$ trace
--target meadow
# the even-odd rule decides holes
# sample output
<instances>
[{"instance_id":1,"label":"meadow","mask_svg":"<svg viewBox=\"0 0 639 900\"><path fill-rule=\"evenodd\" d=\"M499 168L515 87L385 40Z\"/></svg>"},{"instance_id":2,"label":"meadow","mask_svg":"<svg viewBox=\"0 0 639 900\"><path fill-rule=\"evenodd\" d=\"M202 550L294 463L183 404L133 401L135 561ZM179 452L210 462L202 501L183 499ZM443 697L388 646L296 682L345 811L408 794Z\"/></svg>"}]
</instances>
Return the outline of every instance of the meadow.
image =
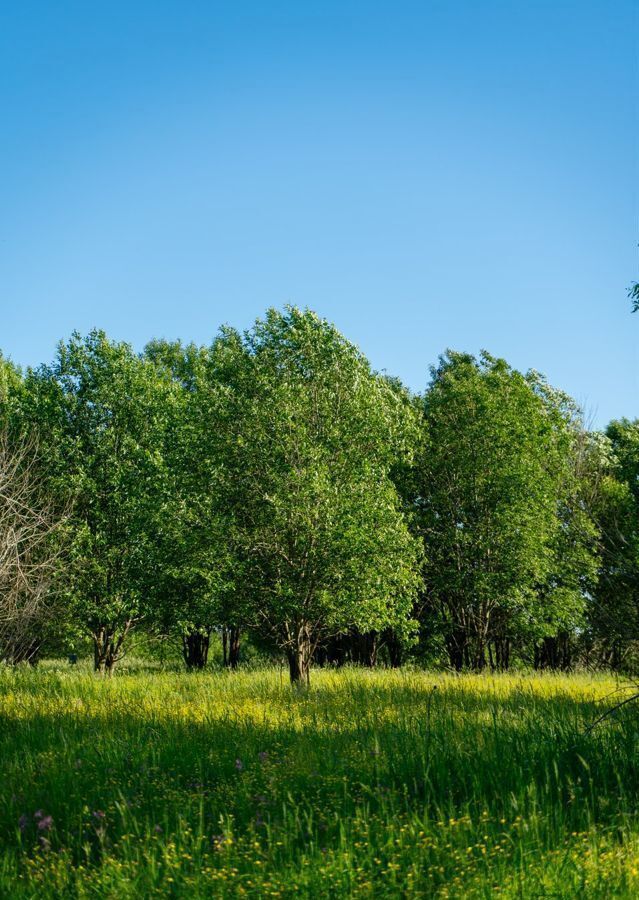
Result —
<instances>
[{"instance_id":1,"label":"meadow","mask_svg":"<svg viewBox=\"0 0 639 900\"><path fill-rule=\"evenodd\" d=\"M603 675L453 675L406 671L315 671L310 691L292 689L279 669L189 675L165 671L129 671L104 680L79 669L48 664L36 670L0 671L0 896L5 897L454 897L636 897L639 893L638 751L639 711L633 702L590 731L588 726L633 687Z\"/></svg>"}]
</instances>

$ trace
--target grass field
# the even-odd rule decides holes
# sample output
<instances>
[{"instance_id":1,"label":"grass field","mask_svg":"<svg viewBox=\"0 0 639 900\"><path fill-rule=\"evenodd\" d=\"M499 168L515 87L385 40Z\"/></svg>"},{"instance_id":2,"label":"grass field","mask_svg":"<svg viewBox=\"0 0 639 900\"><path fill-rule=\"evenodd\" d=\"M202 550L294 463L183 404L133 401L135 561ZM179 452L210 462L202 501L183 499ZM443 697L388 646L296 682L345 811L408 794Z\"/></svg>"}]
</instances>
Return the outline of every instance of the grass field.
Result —
<instances>
[{"instance_id":1,"label":"grass field","mask_svg":"<svg viewBox=\"0 0 639 900\"><path fill-rule=\"evenodd\" d=\"M588 734L585 727L628 689L608 676L452 676L376 671L314 672L310 693L292 691L278 670L198 675L139 672L101 681L86 673L53 668L0 674L0 897L389 897L635 897L639 895L639 712L633 703Z\"/></svg>"}]
</instances>

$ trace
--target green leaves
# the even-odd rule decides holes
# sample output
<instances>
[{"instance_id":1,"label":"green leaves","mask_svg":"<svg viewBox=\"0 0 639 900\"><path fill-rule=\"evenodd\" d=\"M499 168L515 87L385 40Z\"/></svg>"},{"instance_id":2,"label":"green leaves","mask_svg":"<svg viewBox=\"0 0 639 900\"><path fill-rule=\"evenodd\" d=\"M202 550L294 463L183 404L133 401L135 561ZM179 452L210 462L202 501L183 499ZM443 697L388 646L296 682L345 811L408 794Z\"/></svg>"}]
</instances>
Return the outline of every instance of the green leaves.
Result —
<instances>
[{"instance_id":1,"label":"green leaves","mask_svg":"<svg viewBox=\"0 0 639 900\"><path fill-rule=\"evenodd\" d=\"M133 621L145 615L149 588L154 578L155 538L166 478L159 450L172 388L152 364L137 356L127 344L111 342L103 332L93 331L84 339L75 333L68 343L59 345L55 363L27 373L22 409L23 419L37 432L50 488L54 494L73 505L68 527L72 530L71 556L67 581L68 602L77 617L92 636L103 630L113 635L128 629Z\"/></svg>"},{"instance_id":2,"label":"green leaves","mask_svg":"<svg viewBox=\"0 0 639 900\"><path fill-rule=\"evenodd\" d=\"M577 412L564 395L552 391L536 373L524 376L484 352L478 361L469 355L449 352L432 371L432 382L423 400L424 441L417 468L415 491L419 525L425 542L428 560L425 575L431 611L447 636L452 665L483 665L490 640L541 634L555 627L560 605L571 602L573 616L585 602L577 580L567 578L567 547L582 540L573 526L577 515L575 453L580 427Z\"/></svg>"},{"instance_id":3,"label":"green leaves","mask_svg":"<svg viewBox=\"0 0 639 900\"><path fill-rule=\"evenodd\" d=\"M409 534L389 472L402 454L406 453L413 412L389 382L373 373L358 350L315 314L290 308L282 314L272 310L247 335L221 334L215 354L224 361L228 401L227 432L224 454L228 502L233 509L235 539L242 562L247 595L252 598L252 621L284 648L291 649L302 629L313 643L322 634L344 630L353 624L363 628L379 628L408 619L417 587L418 545Z\"/></svg>"},{"instance_id":4,"label":"green leaves","mask_svg":"<svg viewBox=\"0 0 639 900\"><path fill-rule=\"evenodd\" d=\"M118 647L132 624L143 619L148 627L208 635L213 627L251 628L261 640L298 658L290 670L308 665L315 643L343 631L384 632L409 640L416 616L455 666L483 666L493 650L505 660L512 644L525 656L530 646L585 625L586 605L592 633L604 633L595 608L610 610L619 596L613 631L620 636L629 621L636 632L638 484L639 441L636 422L611 423L607 437L586 432L576 403L535 372L520 374L499 358L450 352L440 359L425 395L415 398L397 380L375 373L360 351L327 322L308 310L270 310L245 334L224 326L209 347L154 340L141 355L97 330L60 344L54 364L22 374L0 357L0 424L36 433L47 487L61 507L73 504L66 526L70 556L64 579L68 611L102 647Z\"/></svg>"},{"instance_id":5,"label":"green leaves","mask_svg":"<svg viewBox=\"0 0 639 900\"><path fill-rule=\"evenodd\" d=\"M639 421L621 420L611 422L606 432L602 468L603 475L598 484L594 502L600 537L600 561L599 578L589 604L589 621L595 638L602 644L607 662L611 662L616 666L620 663L622 648L639 635Z\"/></svg>"},{"instance_id":6,"label":"green leaves","mask_svg":"<svg viewBox=\"0 0 639 900\"><path fill-rule=\"evenodd\" d=\"M225 388L218 372L215 349L155 341L145 349L145 356L170 380L175 392L167 412L167 424L162 439L162 454L167 475L167 496L162 511L162 528L158 535L158 551L159 563L153 593L153 620L164 630L175 626L183 635L209 629L216 625L240 624L244 621L237 581L238 565L234 558L231 538L231 515L220 487L223 482L225 413Z\"/></svg>"}]
</instances>

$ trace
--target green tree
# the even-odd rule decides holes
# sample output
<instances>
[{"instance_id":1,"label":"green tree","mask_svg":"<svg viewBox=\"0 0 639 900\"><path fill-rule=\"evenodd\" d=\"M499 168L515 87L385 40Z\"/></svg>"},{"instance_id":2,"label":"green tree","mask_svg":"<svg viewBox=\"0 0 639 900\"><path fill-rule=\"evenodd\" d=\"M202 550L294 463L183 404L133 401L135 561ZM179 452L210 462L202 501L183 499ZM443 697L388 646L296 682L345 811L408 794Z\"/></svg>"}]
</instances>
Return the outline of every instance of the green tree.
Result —
<instances>
[{"instance_id":1,"label":"green tree","mask_svg":"<svg viewBox=\"0 0 639 900\"><path fill-rule=\"evenodd\" d=\"M216 370L215 349L164 341L152 341L145 350L145 356L177 386L164 434L163 452L168 488L160 540L160 561L155 591L158 600L155 604L156 619L161 628L178 629L185 663L189 669L201 669L206 665L212 630L218 626L230 642L230 652L226 654L230 667L236 667L239 657L239 630L243 621L237 577L237 562L233 556L230 537L231 518L220 489L224 477L223 464L224 395Z\"/></svg>"},{"instance_id":2,"label":"green tree","mask_svg":"<svg viewBox=\"0 0 639 900\"><path fill-rule=\"evenodd\" d=\"M596 511L601 543L599 580L590 601L589 618L593 634L602 651L602 662L615 668L619 668L632 641L639 639L639 420L622 419L610 423L606 431L609 451L597 499Z\"/></svg>"},{"instance_id":3,"label":"green tree","mask_svg":"<svg viewBox=\"0 0 639 900\"><path fill-rule=\"evenodd\" d=\"M5 403L10 393L17 388L21 380L21 374L18 367L0 351L0 403Z\"/></svg>"},{"instance_id":4,"label":"green tree","mask_svg":"<svg viewBox=\"0 0 639 900\"><path fill-rule=\"evenodd\" d=\"M535 392L542 400L554 435L556 452L552 458L552 472L557 521L550 547L552 560L546 579L537 588L538 614L532 621L532 636L534 644L534 662L537 667L571 669L576 636L585 624L586 603L596 583L598 563L598 533L593 510L594 499L598 491L601 472L601 448L598 435L586 430L581 409L568 394L549 385L544 377L534 371L525 376ZM524 628L520 630L527 638L529 629Z\"/></svg>"},{"instance_id":5,"label":"green tree","mask_svg":"<svg viewBox=\"0 0 639 900\"><path fill-rule=\"evenodd\" d=\"M311 312L289 308L283 313L272 310L244 336L227 329L219 336L215 349L219 377L226 394L225 457L227 504L233 511L233 531L242 593L250 604L253 625L288 656L291 682L308 681L312 654L320 638L356 627L362 631L381 630L390 625L406 631L418 581L418 546L408 530L389 472L400 456L409 452L407 437L414 425L409 409L386 380L373 373L364 357L329 324Z\"/></svg>"},{"instance_id":6,"label":"green tree","mask_svg":"<svg viewBox=\"0 0 639 900\"><path fill-rule=\"evenodd\" d=\"M44 644L56 629L60 611L54 586L61 559L61 543L59 539L63 518L52 502L42 482L39 463L33 444L20 435L12 435L4 424L0 429L0 661L12 664L23 661L35 663Z\"/></svg>"},{"instance_id":7,"label":"green tree","mask_svg":"<svg viewBox=\"0 0 639 900\"><path fill-rule=\"evenodd\" d=\"M144 616L148 599L152 594L157 566L157 532L161 527L166 488L165 468L160 450L172 388L152 363L137 356L127 344L110 341L102 331L92 331L85 339L76 333L66 344L60 343L54 364L27 373L22 414L36 432L50 488L61 501L73 503L68 525L71 540L66 596L75 621L93 640L95 669L108 674L122 654L127 633Z\"/></svg>"},{"instance_id":8,"label":"green tree","mask_svg":"<svg viewBox=\"0 0 639 900\"><path fill-rule=\"evenodd\" d=\"M13 363L0 352L0 427L5 428L15 427L15 407L22 388L22 373Z\"/></svg>"},{"instance_id":9,"label":"green tree","mask_svg":"<svg viewBox=\"0 0 639 900\"><path fill-rule=\"evenodd\" d=\"M484 352L478 360L467 354L449 352L432 371L431 384L423 399L423 444L416 470L415 498L426 551L427 615L443 636L451 665L458 670L466 666L482 669L488 658L496 665L507 665L512 640L535 639L554 632L564 619L572 617L583 602L578 578L559 562L569 543L578 544L576 524L569 539L563 536L578 504L572 469L575 435L562 404L537 375L525 376Z\"/></svg>"}]
</instances>

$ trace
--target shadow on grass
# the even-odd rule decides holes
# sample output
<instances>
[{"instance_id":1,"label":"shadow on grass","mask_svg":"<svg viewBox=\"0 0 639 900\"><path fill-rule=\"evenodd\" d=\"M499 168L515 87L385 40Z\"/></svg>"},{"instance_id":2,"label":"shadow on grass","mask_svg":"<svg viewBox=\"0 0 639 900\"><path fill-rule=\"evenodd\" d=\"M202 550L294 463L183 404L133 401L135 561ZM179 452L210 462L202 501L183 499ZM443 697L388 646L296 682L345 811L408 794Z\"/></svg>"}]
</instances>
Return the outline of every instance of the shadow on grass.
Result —
<instances>
[{"instance_id":1,"label":"shadow on grass","mask_svg":"<svg viewBox=\"0 0 639 900\"><path fill-rule=\"evenodd\" d=\"M276 691L262 717L244 715L241 706L199 722L172 714L172 706L135 709L136 696L128 698L126 709L108 707L114 688L98 688L91 705L78 710L36 712L20 706L0 717L0 837L6 845L21 845L20 816L26 816L27 838L38 838L37 812L53 816L57 838L65 845L78 845L107 828L113 836L187 827L213 834L228 820L239 833L252 834L263 828L297 830L301 844L312 834L336 837L340 824L362 816L397 817L415 815L431 820L469 814L476 820L484 813L495 822L521 815L543 818L558 830L578 831L595 823L611 823L635 812L639 798L637 711L629 706L615 721L587 735L584 726L596 716L599 705L559 695L546 697L517 691L500 698L468 693L462 684L441 690L378 686L305 696Z\"/></svg>"}]
</instances>

